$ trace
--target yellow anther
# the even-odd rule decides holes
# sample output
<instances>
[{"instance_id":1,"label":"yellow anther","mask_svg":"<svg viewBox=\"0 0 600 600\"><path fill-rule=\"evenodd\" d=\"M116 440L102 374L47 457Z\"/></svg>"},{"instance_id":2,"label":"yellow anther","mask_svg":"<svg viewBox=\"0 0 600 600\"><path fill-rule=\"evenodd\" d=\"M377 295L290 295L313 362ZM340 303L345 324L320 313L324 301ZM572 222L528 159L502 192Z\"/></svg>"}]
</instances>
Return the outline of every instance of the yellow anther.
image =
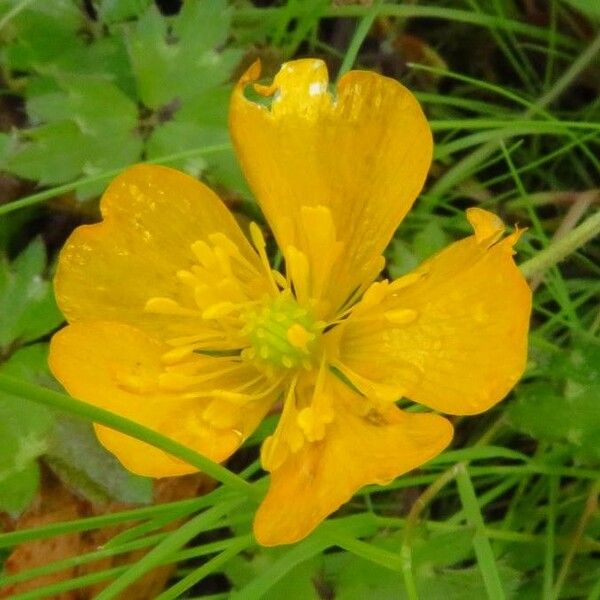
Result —
<instances>
[{"instance_id":1,"label":"yellow anther","mask_svg":"<svg viewBox=\"0 0 600 600\"><path fill-rule=\"evenodd\" d=\"M254 246L259 256L266 275L271 285L272 291L275 293L279 292L279 288L273 274L274 272L271 268L266 252L266 241L260 228L256 223L252 222L250 224L250 235Z\"/></svg>"},{"instance_id":2,"label":"yellow anther","mask_svg":"<svg viewBox=\"0 0 600 600\"><path fill-rule=\"evenodd\" d=\"M287 286L287 281L285 277L278 271L274 270L271 270L272 276L277 285L284 290Z\"/></svg>"},{"instance_id":3,"label":"yellow anther","mask_svg":"<svg viewBox=\"0 0 600 600\"><path fill-rule=\"evenodd\" d=\"M199 316L199 312L195 310L189 309L182 307L175 301L173 299L161 297L155 297L148 300L144 308L145 311L157 314L177 315L184 316Z\"/></svg>"},{"instance_id":4,"label":"yellow anther","mask_svg":"<svg viewBox=\"0 0 600 600\"><path fill-rule=\"evenodd\" d=\"M306 407L299 411L297 418L297 423L302 430L306 438L309 442L313 442L321 440L325 437L326 425L333 420L333 412L329 410L320 411L314 407Z\"/></svg>"},{"instance_id":5,"label":"yellow anther","mask_svg":"<svg viewBox=\"0 0 600 600\"><path fill-rule=\"evenodd\" d=\"M419 281L424 277L426 273L422 271L407 274L395 280L389 284L389 289L391 292L395 292L405 288Z\"/></svg>"},{"instance_id":6,"label":"yellow anther","mask_svg":"<svg viewBox=\"0 0 600 600\"><path fill-rule=\"evenodd\" d=\"M161 389L167 391L180 391L186 389L195 383L195 378L184 374L169 372L164 372L159 377L159 384Z\"/></svg>"},{"instance_id":7,"label":"yellow anther","mask_svg":"<svg viewBox=\"0 0 600 600\"><path fill-rule=\"evenodd\" d=\"M202 312L202 318L207 320L212 319L218 319L228 315L232 312L236 310L237 305L231 302L222 302L211 305Z\"/></svg>"},{"instance_id":8,"label":"yellow anther","mask_svg":"<svg viewBox=\"0 0 600 600\"><path fill-rule=\"evenodd\" d=\"M253 356L265 367L269 366L276 370L300 368L312 362L317 350L317 336L320 330L319 325L308 310L301 308L291 293L288 291L280 293L275 299L268 298L260 305L245 313L241 317L245 323L243 331L254 351ZM252 360L250 353L246 353L245 358Z\"/></svg>"},{"instance_id":9,"label":"yellow anther","mask_svg":"<svg viewBox=\"0 0 600 600\"><path fill-rule=\"evenodd\" d=\"M309 333L300 323L292 324L287 331L287 339L291 345L306 352L307 350L307 344L315 338L315 334Z\"/></svg>"},{"instance_id":10,"label":"yellow anther","mask_svg":"<svg viewBox=\"0 0 600 600\"><path fill-rule=\"evenodd\" d=\"M199 282L198 278L194 274L189 271L183 270L179 270L176 275L179 280L186 285L192 287L196 286Z\"/></svg>"},{"instance_id":11,"label":"yellow anther","mask_svg":"<svg viewBox=\"0 0 600 600\"><path fill-rule=\"evenodd\" d=\"M383 280L372 284L365 292L360 306L367 308L379 305L385 298L388 292L389 281Z\"/></svg>"},{"instance_id":12,"label":"yellow anther","mask_svg":"<svg viewBox=\"0 0 600 600\"><path fill-rule=\"evenodd\" d=\"M150 393L156 389L156 379L148 375L131 373L124 370L117 372L116 376L117 384L122 388L130 392L142 394Z\"/></svg>"},{"instance_id":13,"label":"yellow anther","mask_svg":"<svg viewBox=\"0 0 600 600\"><path fill-rule=\"evenodd\" d=\"M417 311L410 309L397 309L395 310L389 310L384 313L386 320L394 324L399 325L404 325L408 324L412 322L416 319L418 315Z\"/></svg>"},{"instance_id":14,"label":"yellow anther","mask_svg":"<svg viewBox=\"0 0 600 600\"><path fill-rule=\"evenodd\" d=\"M206 242L202 240L198 240L191 245L191 249L200 264L206 267L215 264L215 257L213 252Z\"/></svg>"},{"instance_id":15,"label":"yellow anther","mask_svg":"<svg viewBox=\"0 0 600 600\"><path fill-rule=\"evenodd\" d=\"M178 362L185 357L189 355L193 352L195 345L185 345L166 352L161 356L161 361L165 364L173 364Z\"/></svg>"},{"instance_id":16,"label":"yellow anther","mask_svg":"<svg viewBox=\"0 0 600 600\"><path fill-rule=\"evenodd\" d=\"M259 252L261 249L265 248L266 244L265 239L261 230L259 226L255 222L251 222L249 227L250 231L250 235L254 246Z\"/></svg>"}]
</instances>

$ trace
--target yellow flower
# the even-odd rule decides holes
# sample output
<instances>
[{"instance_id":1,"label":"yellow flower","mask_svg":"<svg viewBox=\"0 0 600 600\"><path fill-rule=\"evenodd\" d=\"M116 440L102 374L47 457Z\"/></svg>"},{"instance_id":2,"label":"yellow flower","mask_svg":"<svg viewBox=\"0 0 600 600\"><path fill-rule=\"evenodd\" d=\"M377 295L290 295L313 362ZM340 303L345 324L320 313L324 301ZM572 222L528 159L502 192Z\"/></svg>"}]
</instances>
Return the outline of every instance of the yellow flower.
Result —
<instances>
[{"instance_id":1,"label":"yellow flower","mask_svg":"<svg viewBox=\"0 0 600 600\"><path fill-rule=\"evenodd\" d=\"M521 376L525 365L531 294L511 255L518 233L502 239L502 221L479 208L466 211L475 235L453 244L411 273L396 280L374 282L384 264L382 252L422 187L431 161L432 141L428 124L416 99L399 83L371 72L348 72L330 93L326 68L318 59L285 63L271 86L253 86L257 92L270 99L270 107L246 98L247 86L259 78L260 65L253 65L235 87L229 123L240 162L285 258L285 275L270 269L260 229L252 225L250 244L219 198L203 184L175 170L146 164L133 167L114 180L102 198L103 223L77 228L61 252L55 283L57 298L70 324L52 338L50 362L54 373L72 395L153 428L218 462L226 459L245 441L268 411L283 404L277 430L262 446L262 466L271 473L270 487L253 524L257 541L268 546L300 540L365 484L384 484L440 453L452 439L452 425L435 413L401 411L394 403L402 397L454 416L479 413L501 400ZM97 438L131 471L154 478L190 473L194 468L155 448L103 426L96 426Z\"/></svg>"}]
</instances>

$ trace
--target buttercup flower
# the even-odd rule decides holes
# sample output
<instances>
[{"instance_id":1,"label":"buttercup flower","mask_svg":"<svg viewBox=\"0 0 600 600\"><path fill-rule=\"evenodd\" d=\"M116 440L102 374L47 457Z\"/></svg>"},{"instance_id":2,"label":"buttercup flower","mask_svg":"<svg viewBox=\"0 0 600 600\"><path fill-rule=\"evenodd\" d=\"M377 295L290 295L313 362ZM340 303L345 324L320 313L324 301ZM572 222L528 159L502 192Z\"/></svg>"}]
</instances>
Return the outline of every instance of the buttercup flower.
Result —
<instances>
[{"instance_id":1,"label":"buttercup flower","mask_svg":"<svg viewBox=\"0 0 600 600\"><path fill-rule=\"evenodd\" d=\"M325 65L316 59L285 63L271 86L253 85L257 92L270 100L270 106L246 98L247 88L260 77L260 65L253 65L235 87L230 112L231 133L243 170L271 227L285 260L285 275L271 269L259 227L251 225L249 242L219 198L207 186L175 170L146 164L132 167L114 180L102 198L103 223L77 228L61 252L55 284L58 301L70 324L52 339L50 361L54 374L74 396L148 426L219 462L225 460L245 441L266 414L281 402L282 412L275 432L262 446L262 466L272 475L268 492L256 515L254 529L258 543L272 545L299 541L364 485L388 482L440 453L452 439L452 425L437 413L401 411L394 403L402 397L447 414L462 415L484 412L506 395L524 371L531 294L511 255L518 232L504 238L502 221L479 208L466 211L475 234L453 244L399 280L374 281L384 266L382 252L421 189L431 161L433 138L416 98L398 82L370 72L350 71L331 92ZM131 471L154 478L194 472L195 468L153 447L97 424L98 439Z\"/></svg>"}]
</instances>

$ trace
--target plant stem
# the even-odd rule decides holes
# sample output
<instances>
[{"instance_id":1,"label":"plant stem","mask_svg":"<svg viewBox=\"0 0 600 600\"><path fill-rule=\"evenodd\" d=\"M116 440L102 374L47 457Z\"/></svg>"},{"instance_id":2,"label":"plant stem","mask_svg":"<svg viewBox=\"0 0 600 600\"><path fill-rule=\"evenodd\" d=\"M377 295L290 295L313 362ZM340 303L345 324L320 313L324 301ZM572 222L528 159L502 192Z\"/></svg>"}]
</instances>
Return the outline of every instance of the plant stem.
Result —
<instances>
[{"instance_id":1,"label":"plant stem","mask_svg":"<svg viewBox=\"0 0 600 600\"><path fill-rule=\"evenodd\" d=\"M0 206L0 216L24 208L38 204L55 197L72 191L81 186L106 181L118 175L126 169L128 165L124 165L122 168L106 171L100 174L78 179L72 182L41 191L30 195L24 198ZM175 162L188 157L203 156L224 151L231 149L231 144L218 144L220 145L209 146L198 148L160 157L145 161L146 164L163 164Z\"/></svg>"},{"instance_id":2,"label":"plant stem","mask_svg":"<svg viewBox=\"0 0 600 600\"><path fill-rule=\"evenodd\" d=\"M570 255L597 235L600 234L600 211L597 211L580 225L572 230L567 234L539 252L533 257L520 265L520 268L525 277L530 278L535 275L542 273Z\"/></svg>"},{"instance_id":3,"label":"plant stem","mask_svg":"<svg viewBox=\"0 0 600 600\"><path fill-rule=\"evenodd\" d=\"M581 542L587 526L589 522L598 511L598 498L600 494L600 481L597 481L592 484L580 519L573 536L572 541L566 553L551 596L551 600L556 600L560 597L562 588L566 580L574 557Z\"/></svg>"},{"instance_id":4,"label":"plant stem","mask_svg":"<svg viewBox=\"0 0 600 600\"><path fill-rule=\"evenodd\" d=\"M505 596L503 590L500 576L498 572L494 554L488 537L485 530L485 524L479 507L476 493L465 464L459 464L457 470L456 479L461 500L467 516L467 521L475 530L472 542L488 596L492 600L503 600Z\"/></svg>"},{"instance_id":5,"label":"plant stem","mask_svg":"<svg viewBox=\"0 0 600 600\"><path fill-rule=\"evenodd\" d=\"M451 190L454 186L462 181L474 172L476 168L497 150L501 142L508 137L506 132L499 130L496 137L479 147L452 166L445 174L434 183L428 193L429 197L439 198ZM521 115L522 120L529 118L555 101L593 60L600 50L600 33L553 85L549 90L525 111Z\"/></svg>"},{"instance_id":6,"label":"plant stem","mask_svg":"<svg viewBox=\"0 0 600 600\"><path fill-rule=\"evenodd\" d=\"M87 403L70 397L64 394L0 373L0 391L18 398L23 398L73 414L103 425L152 445L184 461L217 480L249 497L256 497L260 494L259 490L226 468L169 438L138 423Z\"/></svg>"},{"instance_id":7,"label":"plant stem","mask_svg":"<svg viewBox=\"0 0 600 600\"><path fill-rule=\"evenodd\" d=\"M355 32L338 73L338 78L340 77L352 68L355 62L361 47L364 41L372 27L373 23L379 14L382 0L376 0L370 8L368 12L363 16L358 25Z\"/></svg>"}]
</instances>

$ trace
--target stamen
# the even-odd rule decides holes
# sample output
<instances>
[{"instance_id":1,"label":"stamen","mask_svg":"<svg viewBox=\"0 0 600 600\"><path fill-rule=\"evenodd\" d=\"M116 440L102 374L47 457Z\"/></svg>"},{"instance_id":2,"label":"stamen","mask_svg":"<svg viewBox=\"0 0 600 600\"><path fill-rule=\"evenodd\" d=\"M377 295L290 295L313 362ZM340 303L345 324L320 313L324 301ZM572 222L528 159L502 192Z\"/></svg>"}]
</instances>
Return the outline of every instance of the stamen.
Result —
<instances>
[{"instance_id":1,"label":"stamen","mask_svg":"<svg viewBox=\"0 0 600 600\"><path fill-rule=\"evenodd\" d=\"M295 323L287 330L287 339L294 347L300 349L308 354L307 344L315 339L315 334L308 332L302 325Z\"/></svg>"},{"instance_id":2,"label":"stamen","mask_svg":"<svg viewBox=\"0 0 600 600\"><path fill-rule=\"evenodd\" d=\"M195 255L199 263L206 268L211 269L215 267L216 260L212 251L208 244L203 240L199 240L191 244L191 250Z\"/></svg>"},{"instance_id":3,"label":"stamen","mask_svg":"<svg viewBox=\"0 0 600 600\"><path fill-rule=\"evenodd\" d=\"M293 246L288 246L286 250L286 264L288 276L293 286L296 297L299 303L306 305L309 301L310 295L309 264L306 255Z\"/></svg>"},{"instance_id":4,"label":"stamen","mask_svg":"<svg viewBox=\"0 0 600 600\"><path fill-rule=\"evenodd\" d=\"M224 234L220 232L210 234L209 239L216 247L221 247L227 254L229 256L236 261L238 265L244 268L247 276L253 277L257 275L257 272L255 267L242 253L237 245L229 238Z\"/></svg>"},{"instance_id":5,"label":"stamen","mask_svg":"<svg viewBox=\"0 0 600 600\"><path fill-rule=\"evenodd\" d=\"M239 305L234 304L231 302L220 302L210 306L204 310L202 314L202 318L207 320L214 319L218 319L230 314L234 311L239 309Z\"/></svg>"},{"instance_id":6,"label":"stamen","mask_svg":"<svg viewBox=\"0 0 600 600\"><path fill-rule=\"evenodd\" d=\"M277 271L273 269L271 271L273 278L278 286L283 290L284 289L288 287L289 287L287 279L278 271Z\"/></svg>"},{"instance_id":7,"label":"stamen","mask_svg":"<svg viewBox=\"0 0 600 600\"><path fill-rule=\"evenodd\" d=\"M267 367L271 370L297 368L308 364L309 368L318 348L317 337L321 330L322 323L315 320L307 309L301 308L288 290L281 293L273 300L266 300L261 307L254 308L241 316L246 324L241 333L249 340L251 348L242 352L242 357L248 360L258 360L262 367Z\"/></svg>"},{"instance_id":8,"label":"stamen","mask_svg":"<svg viewBox=\"0 0 600 600\"><path fill-rule=\"evenodd\" d=\"M144 394L152 392L155 390L157 385L156 378L149 375L140 374L123 370L116 372L116 380L118 385L127 391L139 394Z\"/></svg>"},{"instance_id":9,"label":"stamen","mask_svg":"<svg viewBox=\"0 0 600 600\"><path fill-rule=\"evenodd\" d=\"M260 227L254 222L250 222L250 235L254 246L260 258L266 274L274 293L278 293L279 289L275 280L266 252L266 242Z\"/></svg>"},{"instance_id":10,"label":"stamen","mask_svg":"<svg viewBox=\"0 0 600 600\"><path fill-rule=\"evenodd\" d=\"M175 301L171 298L159 297L155 297L148 300L144 308L145 311L156 314L175 315L180 316L201 317L201 313L195 310L182 307Z\"/></svg>"},{"instance_id":11,"label":"stamen","mask_svg":"<svg viewBox=\"0 0 600 600\"><path fill-rule=\"evenodd\" d=\"M274 470L283 463L290 452L297 452L304 444L305 439L297 424L297 410L294 402L296 390L297 378L293 378L291 382L284 400L282 414L276 432L265 440L261 448L261 460L263 467L270 471Z\"/></svg>"},{"instance_id":12,"label":"stamen","mask_svg":"<svg viewBox=\"0 0 600 600\"><path fill-rule=\"evenodd\" d=\"M222 332L215 330L206 330L206 333L198 333L194 335L178 337L167 340L167 344L173 346L186 345L188 344L194 347L203 346L210 344L222 338Z\"/></svg>"},{"instance_id":13,"label":"stamen","mask_svg":"<svg viewBox=\"0 0 600 600\"><path fill-rule=\"evenodd\" d=\"M390 292L395 292L405 288L419 281L424 278L427 273L427 269L422 268L417 272L413 272L403 276L390 283Z\"/></svg>"}]
</instances>

